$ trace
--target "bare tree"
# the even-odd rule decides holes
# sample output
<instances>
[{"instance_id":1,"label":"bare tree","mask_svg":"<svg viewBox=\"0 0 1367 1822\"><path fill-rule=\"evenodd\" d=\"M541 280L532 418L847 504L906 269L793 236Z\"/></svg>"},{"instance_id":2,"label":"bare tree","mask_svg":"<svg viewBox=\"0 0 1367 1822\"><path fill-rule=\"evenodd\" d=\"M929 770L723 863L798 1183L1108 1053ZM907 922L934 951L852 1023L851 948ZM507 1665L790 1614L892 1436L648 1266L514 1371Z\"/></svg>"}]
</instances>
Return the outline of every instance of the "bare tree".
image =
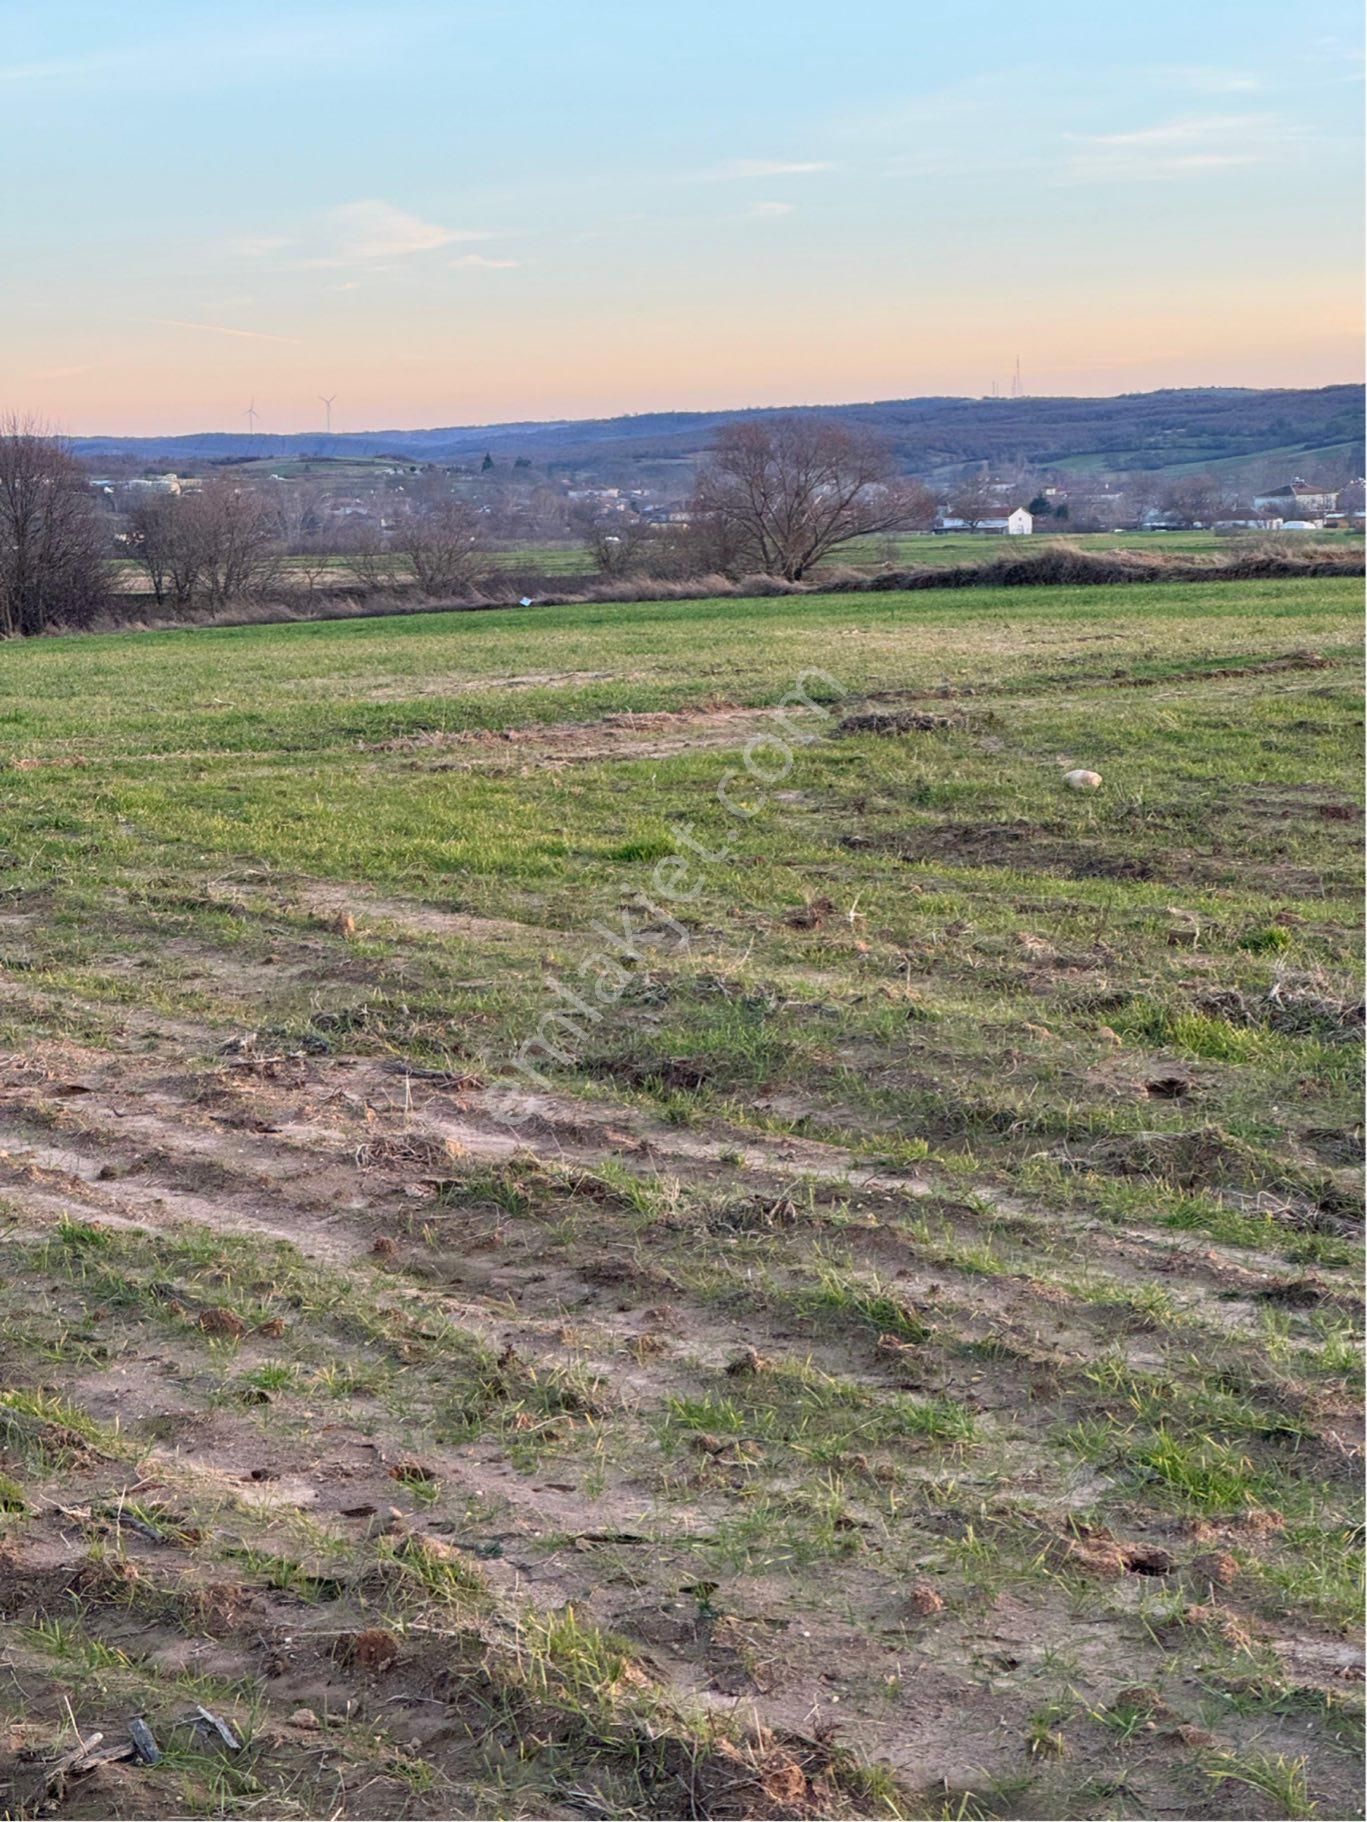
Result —
<instances>
[{"instance_id":1,"label":"bare tree","mask_svg":"<svg viewBox=\"0 0 1367 1822\"><path fill-rule=\"evenodd\" d=\"M213 481L197 494L155 494L138 501L129 515L128 526L132 549L147 573L156 600L189 607L203 602L218 607L232 600L259 594L278 577L280 551L276 516L263 497L226 479Z\"/></svg>"},{"instance_id":2,"label":"bare tree","mask_svg":"<svg viewBox=\"0 0 1367 1822\"><path fill-rule=\"evenodd\" d=\"M599 573L607 577L645 574L650 572L651 547L657 542L653 527L633 511L600 515L588 507L573 513L571 522Z\"/></svg>"},{"instance_id":3,"label":"bare tree","mask_svg":"<svg viewBox=\"0 0 1367 1822\"><path fill-rule=\"evenodd\" d=\"M287 575L289 579L302 581L304 587L310 594L337 569L337 560L333 539L322 533L300 535L289 546Z\"/></svg>"},{"instance_id":4,"label":"bare tree","mask_svg":"<svg viewBox=\"0 0 1367 1822\"><path fill-rule=\"evenodd\" d=\"M975 532L983 520L1002 515L1004 510L1001 500L989 491L985 477L975 476L960 485L951 496L949 502L950 513Z\"/></svg>"},{"instance_id":5,"label":"bare tree","mask_svg":"<svg viewBox=\"0 0 1367 1822\"><path fill-rule=\"evenodd\" d=\"M902 484L901 494L902 512L898 528L907 531L919 532L931 530L938 510L938 502L934 492L919 481L908 481Z\"/></svg>"},{"instance_id":6,"label":"bare tree","mask_svg":"<svg viewBox=\"0 0 1367 1822\"><path fill-rule=\"evenodd\" d=\"M386 538L382 527L373 520L353 520L338 541L338 552L341 563L359 586L368 591L380 591L392 588L399 579L403 557Z\"/></svg>"},{"instance_id":7,"label":"bare tree","mask_svg":"<svg viewBox=\"0 0 1367 1822\"><path fill-rule=\"evenodd\" d=\"M1163 509L1169 518L1184 526L1208 526L1230 509L1230 494L1224 483L1216 475L1205 473L1182 477L1168 488L1162 500Z\"/></svg>"},{"instance_id":8,"label":"bare tree","mask_svg":"<svg viewBox=\"0 0 1367 1822\"><path fill-rule=\"evenodd\" d=\"M0 637L37 633L55 624L87 624L108 601L110 573L93 497L80 465L63 445L34 420L9 416L0 423Z\"/></svg>"},{"instance_id":9,"label":"bare tree","mask_svg":"<svg viewBox=\"0 0 1367 1822\"><path fill-rule=\"evenodd\" d=\"M832 550L861 536L893 529L903 522L905 492L885 444L816 415L784 415L767 420L735 423L722 428L710 459L700 474L691 512L696 523L711 522L719 543L737 556L730 565L799 580Z\"/></svg>"},{"instance_id":10,"label":"bare tree","mask_svg":"<svg viewBox=\"0 0 1367 1822\"><path fill-rule=\"evenodd\" d=\"M253 491L235 485L225 478L182 500L191 549L200 555L200 593L215 606L257 594L278 578L280 553L275 516L266 501Z\"/></svg>"},{"instance_id":11,"label":"bare tree","mask_svg":"<svg viewBox=\"0 0 1367 1822\"><path fill-rule=\"evenodd\" d=\"M474 583L485 563L480 520L473 510L455 498L439 498L414 508L399 527L397 543L421 592L432 597L466 592Z\"/></svg>"},{"instance_id":12,"label":"bare tree","mask_svg":"<svg viewBox=\"0 0 1367 1822\"><path fill-rule=\"evenodd\" d=\"M144 493L135 502L128 514L126 524L130 552L145 571L156 603L161 606L171 597L182 599L176 587L177 561L178 515L179 499L172 494Z\"/></svg>"},{"instance_id":13,"label":"bare tree","mask_svg":"<svg viewBox=\"0 0 1367 1822\"><path fill-rule=\"evenodd\" d=\"M278 536L288 551L304 550L325 531L328 517L326 497L321 488L309 483L285 483L277 483L272 501Z\"/></svg>"}]
</instances>

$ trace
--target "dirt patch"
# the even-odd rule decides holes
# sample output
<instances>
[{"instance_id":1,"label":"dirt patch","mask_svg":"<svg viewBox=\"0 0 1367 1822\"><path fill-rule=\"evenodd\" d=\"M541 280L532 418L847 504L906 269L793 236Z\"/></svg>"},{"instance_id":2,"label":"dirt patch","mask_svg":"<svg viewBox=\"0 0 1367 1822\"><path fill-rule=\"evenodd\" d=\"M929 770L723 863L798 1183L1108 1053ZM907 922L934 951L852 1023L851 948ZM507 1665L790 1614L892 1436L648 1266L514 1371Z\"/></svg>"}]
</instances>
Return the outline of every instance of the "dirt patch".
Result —
<instances>
[{"instance_id":1,"label":"dirt patch","mask_svg":"<svg viewBox=\"0 0 1367 1822\"><path fill-rule=\"evenodd\" d=\"M967 716L956 714L901 710L897 711L869 711L844 717L835 730L838 735L869 734L897 736L921 732L940 732L964 727L967 723Z\"/></svg>"},{"instance_id":2,"label":"dirt patch","mask_svg":"<svg viewBox=\"0 0 1367 1822\"><path fill-rule=\"evenodd\" d=\"M693 750L741 747L751 735L764 732L775 720L789 728L796 712L787 708L747 708L724 702L700 709L614 713L590 721L573 723L527 724L496 730L433 730L376 744L371 750L421 753L434 750L469 753L469 758L438 761L438 769L487 769L504 761L517 766L554 766L615 758L632 759L665 757Z\"/></svg>"},{"instance_id":3,"label":"dirt patch","mask_svg":"<svg viewBox=\"0 0 1367 1822\"><path fill-rule=\"evenodd\" d=\"M880 845L894 849L900 859L913 865L936 861L968 868L1004 868L1027 872L1042 872L1073 879L1103 878L1144 881L1167 876L1157 863L1145 857L1112 852L1100 842L1061 837L1038 824L1022 821L992 824L943 824L883 838Z\"/></svg>"}]
</instances>

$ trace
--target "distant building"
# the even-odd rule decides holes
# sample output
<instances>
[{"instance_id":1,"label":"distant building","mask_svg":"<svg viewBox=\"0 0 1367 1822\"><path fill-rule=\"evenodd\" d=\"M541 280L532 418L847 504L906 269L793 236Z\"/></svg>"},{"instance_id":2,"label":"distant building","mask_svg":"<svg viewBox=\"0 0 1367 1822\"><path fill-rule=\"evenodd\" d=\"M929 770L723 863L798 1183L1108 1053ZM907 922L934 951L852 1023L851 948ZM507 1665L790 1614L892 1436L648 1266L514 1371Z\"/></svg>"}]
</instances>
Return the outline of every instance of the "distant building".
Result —
<instances>
[{"instance_id":1,"label":"distant building","mask_svg":"<svg viewBox=\"0 0 1367 1822\"><path fill-rule=\"evenodd\" d=\"M176 473L166 473L161 475L138 477L131 480L128 484L130 488L141 489L173 494L179 494L182 490L182 480Z\"/></svg>"},{"instance_id":2,"label":"distant building","mask_svg":"<svg viewBox=\"0 0 1367 1822\"><path fill-rule=\"evenodd\" d=\"M1336 504L1336 492L1312 485L1298 476L1284 486L1268 492L1256 494L1253 499L1254 509L1278 516L1285 520L1308 518L1324 512L1333 510Z\"/></svg>"},{"instance_id":3,"label":"distant building","mask_svg":"<svg viewBox=\"0 0 1367 1822\"><path fill-rule=\"evenodd\" d=\"M970 531L1000 535L1030 535L1033 531L1033 516L1025 507L1017 507L1008 513L994 508L992 512L972 523L963 518L944 514L938 516L933 525L936 532Z\"/></svg>"}]
</instances>

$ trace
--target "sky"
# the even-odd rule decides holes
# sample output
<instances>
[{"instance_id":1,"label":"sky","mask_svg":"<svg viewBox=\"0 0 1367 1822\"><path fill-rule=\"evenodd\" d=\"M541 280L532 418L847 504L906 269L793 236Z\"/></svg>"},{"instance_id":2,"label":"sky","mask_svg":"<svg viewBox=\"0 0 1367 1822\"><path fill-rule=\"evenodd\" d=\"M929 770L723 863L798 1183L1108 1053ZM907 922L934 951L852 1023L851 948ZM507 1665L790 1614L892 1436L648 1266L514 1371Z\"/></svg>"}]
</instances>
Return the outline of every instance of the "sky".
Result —
<instances>
[{"instance_id":1,"label":"sky","mask_svg":"<svg viewBox=\"0 0 1367 1822\"><path fill-rule=\"evenodd\" d=\"M416 427L638 412L1007 391L1018 354L1025 392L1098 394L1190 385L1317 386L1362 376L1362 35L1357 0L1151 0L1141 9L1099 0L974 0L727 0L329 0L0 0L0 245L0 409L33 413L68 434L233 430L292 431L322 428L329 394L335 430Z\"/></svg>"}]
</instances>

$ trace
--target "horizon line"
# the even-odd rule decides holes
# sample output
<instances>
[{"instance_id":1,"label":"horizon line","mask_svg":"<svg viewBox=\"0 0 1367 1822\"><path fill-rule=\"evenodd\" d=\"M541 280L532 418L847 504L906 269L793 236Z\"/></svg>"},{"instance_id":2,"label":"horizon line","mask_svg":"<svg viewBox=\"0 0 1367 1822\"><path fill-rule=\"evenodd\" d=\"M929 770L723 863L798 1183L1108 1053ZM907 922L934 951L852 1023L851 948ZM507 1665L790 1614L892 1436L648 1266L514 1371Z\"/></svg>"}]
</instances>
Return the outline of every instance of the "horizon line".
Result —
<instances>
[{"instance_id":1,"label":"horizon line","mask_svg":"<svg viewBox=\"0 0 1367 1822\"><path fill-rule=\"evenodd\" d=\"M652 417L708 418L727 415L852 410L892 405L937 402L1013 406L1031 402L1086 400L1097 402L1172 393L1313 393L1367 385L1367 377L1327 382L1319 386L1218 384L1159 386L1112 393L1024 393L1014 396L974 393L937 392L833 401L676 408L662 406L647 410L572 417L492 419L473 423L423 424L410 426L386 425L351 430L302 429L283 431L249 431L216 428L161 432L77 431L56 433L69 442L108 440L153 442L215 437L256 441L327 437L336 440L364 437L506 430L524 427L542 429L580 424L627 422Z\"/></svg>"}]
</instances>

